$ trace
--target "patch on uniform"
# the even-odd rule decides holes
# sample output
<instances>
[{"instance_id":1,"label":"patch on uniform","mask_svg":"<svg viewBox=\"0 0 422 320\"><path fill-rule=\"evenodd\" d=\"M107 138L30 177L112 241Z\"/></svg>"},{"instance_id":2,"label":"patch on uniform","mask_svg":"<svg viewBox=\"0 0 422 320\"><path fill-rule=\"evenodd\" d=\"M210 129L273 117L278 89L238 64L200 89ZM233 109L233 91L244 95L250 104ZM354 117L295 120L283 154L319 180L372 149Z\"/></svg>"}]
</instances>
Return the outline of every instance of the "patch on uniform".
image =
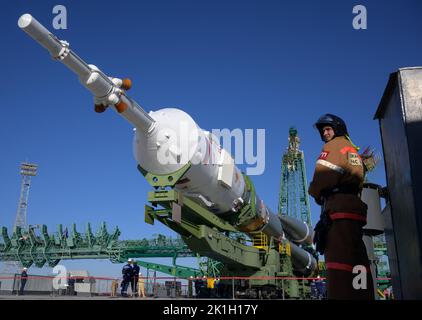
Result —
<instances>
[{"instance_id":1,"label":"patch on uniform","mask_svg":"<svg viewBox=\"0 0 422 320\"><path fill-rule=\"evenodd\" d=\"M321 160L326 160L329 154L329 151L322 151L318 159Z\"/></svg>"},{"instance_id":2,"label":"patch on uniform","mask_svg":"<svg viewBox=\"0 0 422 320\"><path fill-rule=\"evenodd\" d=\"M348 163L353 166L362 166L362 162L358 154L356 153L354 153L348 152Z\"/></svg>"}]
</instances>

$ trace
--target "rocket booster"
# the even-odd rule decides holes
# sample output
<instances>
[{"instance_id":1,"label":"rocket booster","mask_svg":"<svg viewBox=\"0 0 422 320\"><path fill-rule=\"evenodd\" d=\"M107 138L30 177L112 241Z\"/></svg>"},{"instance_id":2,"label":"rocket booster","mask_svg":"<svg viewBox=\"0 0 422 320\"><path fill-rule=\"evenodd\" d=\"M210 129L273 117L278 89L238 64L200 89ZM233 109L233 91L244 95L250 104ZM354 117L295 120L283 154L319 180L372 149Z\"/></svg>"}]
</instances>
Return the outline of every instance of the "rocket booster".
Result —
<instances>
[{"instance_id":1,"label":"rocket booster","mask_svg":"<svg viewBox=\"0 0 422 320\"><path fill-rule=\"evenodd\" d=\"M166 108L147 113L125 92L130 89L132 84L130 80L108 77L98 67L86 63L69 48L69 43L57 38L29 14L23 14L18 21L18 26L42 46L47 49L53 58L65 65L78 76L80 82L93 94L95 111L100 113L105 111L111 105L116 112L136 128L133 146L134 156L140 167L151 173L159 175L168 174L176 171L188 163L193 164L175 186L176 190L217 215L224 215L230 212L235 214L248 204L252 207L251 214L238 220L235 226L238 230L248 233L261 232L280 240L286 238L296 243L311 243L311 232L305 223L289 217L277 217L263 202L254 191L253 185L247 181L235 164L230 154L220 146L219 141L213 134L200 128L187 112L174 108ZM300 247L295 246L292 255L295 270L313 271L316 266L316 260Z\"/></svg>"}]
</instances>

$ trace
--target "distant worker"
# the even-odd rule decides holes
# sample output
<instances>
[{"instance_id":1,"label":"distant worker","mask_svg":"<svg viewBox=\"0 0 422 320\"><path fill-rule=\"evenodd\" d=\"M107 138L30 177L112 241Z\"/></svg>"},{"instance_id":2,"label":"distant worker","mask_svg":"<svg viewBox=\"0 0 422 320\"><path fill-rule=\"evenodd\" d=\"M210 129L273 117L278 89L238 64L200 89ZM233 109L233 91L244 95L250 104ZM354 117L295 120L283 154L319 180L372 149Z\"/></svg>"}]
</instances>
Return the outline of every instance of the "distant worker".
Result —
<instances>
[{"instance_id":1,"label":"distant worker","mask_svg":"<svg viewBox=\"0 0 422 320\"><path fill-rule=\"evenodd\" d=\"M24 295L24 289L28 278L27 269L25 266L22 270L21 275L21 283L20 288L19 295Z\"/></svg>"},{"instance_id":2,"label":"distant worker","mask_svg":"<svg viewBox=\"0 0 422 320\"><path fill-rule=\"evenodd\" d=\"M202 281L201 279L197 277L194 281L195 293L196 298L199 298L200 297L200 293L202 285Z\"/></svg>"},{"instance_id":3,"label":"distant worker","mask_svg":"<svg viewBox=\"0 0 422 320\"><path fill-rule=\"evenodd\" d=\"M328 299L374 299L373 285L366 248L362 239L363 232L362 228L366 223L366 217L367 205L361 201L360 196L363 185L365 170L356 146L350 140L345 122L340 118L331 114L326 114L319 118L315 125L319 132L321 138L325 143L317 161L313 179L309 188L309 193L322 208L320 220L315 227L314 240L317 249L320 253L325 255L327 274L327 289ZM352 273L355 266L363 266L366 270L366 282L358 286L353 281L354 277L361 276L361 280L365 279L359 268L356 274Z\"/></svg>"},{"instance_id":4,"label":"distant worker","mask_svg":"<svg viewBox=\"0 0 422 320\"><path fill-rule=\"evenodd\" d=\"M75 288L76 279L73 277L69 277L67 290L67 294L72 296L75 295L76 295Z\"/></svg>"},{"instance_id":5,"label":"distant worker","mask_svg":"<svg viewBox=\"0 0 422 320\"><path fill-rule=\"evenodd\" d=\"M111 295L109 296L114 297L118 296L117 295L117 292L119 284L119 283L118 279L113 279L111 283Z\"/></svg>"},{"instance_id":6,"label":"distant worker","mask_svg":"<svg viewBox=\"0 0 422 320\"><path fill-rule=\"evenodd\" d=\"M390 287L387 287L384 291L385 299L388 300L393 300L394 298L393 293L391 285Z\"/></svg>"},{"instance_id":7,"label":"distant worker","mask_svg":"<svg viewBox=\"0 0 422 320\"><path fill-rule=\"evenodd\" d=\"M393 289L390 285L388 288L388 292L389 298L390 300L394 300L394 294Z\"/></svg>"},{"instance_id":8,"label":"distant worker","mask_svg":"<svg viewBox=\"0 0 422 320\"><path fill-rule=\"evenodd\" d=\"M311 280L313 281L310 284L310 293L311 299L318 299L318 292L315 280Z\"/></svg>"},{"instance_id":9,"label":"distant worker","mask_svg":"<svg viewBox=\"0 0 422 320\"><path fill-rule=\"evenodd\" d=\"M192 298L193 296L193 276L190 276L188 280L188 298Z\"/></svg>"},{"instance_id":10,"label":"distant worker","mask_svg":"<svg viewBox=\"0 0 422 320\"><path fill-rule=\"evenodd\" d=\"M143 277L141 272L139 272L138 281L138 297L144 298L146 297L144 281Z\"/></svg>"},{"instance_id":11,"label":"distant worker","mask_svg":"<svg viewBox=\"0 0 422 320\"><path fill-rule=\"evenodd\" d=\"M318 295L318 299L326 299L326 285L325 281L318 276L317 279L317 281L315 282Z\"/></svg>"},{"instance_id":12,"label":"distant worker","mask_svg":"<svg viewBox=\"0 0 422 320\"><path fill-rule=\"evenodd\" d=\"M215 281L216 279L209 277L206 279L207 289L207 297L212 298L216 297L215 296Z\"/></svg>"},{"instance_id":13,"label":"distant worker","mask_svg":"<svg viewBox=\"0 0 422 320\"><path fill-rule=\"evenodd\" d=\"M131 282L132 278L132 271L133 273L132 266L132 260L130 257L127 264L123 266L122 273L122 278L123 278L121 286L121 296L126 297L128 297L127 291L128 287Z\"/></svg>"},{"instance_id":14,"label":"distant worker","mask_svg":"<svg viewBox=\"0 0 422 320\"><path fill-rule=\"evenodd\" d=\"M131 283L132 295L134 296L138 296L138 282L139 278L140 268L137 264L137 260L133 260L132 265L132 274Z\"/></svg>"},{"instance_id":15,"label":"distant worker","mask_svg":"<svg viewBox=\"0 0 422 320\"><path fill-rule=\"evenodd\" d=\"M385 300L389 300L389 295L388 288L385 288L383 291L383 293Z\"/></svg>"}]
</instances>

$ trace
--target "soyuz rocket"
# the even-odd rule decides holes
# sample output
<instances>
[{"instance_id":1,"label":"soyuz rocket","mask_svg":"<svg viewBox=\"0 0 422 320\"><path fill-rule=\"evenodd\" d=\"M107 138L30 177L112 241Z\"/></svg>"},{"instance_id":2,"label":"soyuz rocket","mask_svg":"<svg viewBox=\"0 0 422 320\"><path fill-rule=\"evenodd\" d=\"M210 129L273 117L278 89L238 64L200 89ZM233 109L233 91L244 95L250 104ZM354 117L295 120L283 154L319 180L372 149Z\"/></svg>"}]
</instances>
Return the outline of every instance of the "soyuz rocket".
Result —
<instances>
[{"instance_id":1,"label":"soyuz rocket","mask_svg":"<svg viewBox=\"0 0 422 320\"><path fill-rule=\"evenodd\" d=\"M94 96L94 110L100 113L111 107L135 128L133 147L135 159L141 168L157 175L169 174L178 170L189 162L193 164L176 185L175 189L215 214L223 217L226 212L236 213L246 204L254 203L257 207L255 216L236 228L245 233L260 232L279 240L287 238L291 243L291 254L294 269L307 275L317 267L315 258L296 244L311 243L311 231L305 223L290 217L275 215L256 194L253 200L247 190L244 176L235 165L230 153L223 149L214 135L200 128L187 112L174 108L165 108L147 113L138 103L129 97L126 92L132 85L130 79L121 79L106 76L99 68L84 61L69 48L69 43L59 39L50 32L33 17L29 14L23 14L18 21L18 26L42 46L47 49L53 58L65 65L78 76L79 80Z\"/></svg>"}]
</instances>

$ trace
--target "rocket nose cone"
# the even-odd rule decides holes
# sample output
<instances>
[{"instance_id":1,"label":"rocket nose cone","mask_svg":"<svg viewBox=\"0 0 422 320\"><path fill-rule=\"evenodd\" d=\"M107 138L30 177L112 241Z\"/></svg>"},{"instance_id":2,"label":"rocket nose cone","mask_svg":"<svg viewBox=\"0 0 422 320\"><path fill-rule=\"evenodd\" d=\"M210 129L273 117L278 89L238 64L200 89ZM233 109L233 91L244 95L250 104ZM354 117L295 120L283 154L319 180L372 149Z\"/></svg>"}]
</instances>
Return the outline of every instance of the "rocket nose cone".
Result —
<instances>
[{"instance_id":1,"label":"rocket nose cone","mask_svg":"<svg viewBox=\"0 0 422 320\"><path fill-rule=\"evenodd\" d=\"M26 28L27 26L31 24L33 18L30 14L26 13L28 14L24 14L19 18L18 22L18 26L22 29Z\"/></svg>"}]
</instances>

